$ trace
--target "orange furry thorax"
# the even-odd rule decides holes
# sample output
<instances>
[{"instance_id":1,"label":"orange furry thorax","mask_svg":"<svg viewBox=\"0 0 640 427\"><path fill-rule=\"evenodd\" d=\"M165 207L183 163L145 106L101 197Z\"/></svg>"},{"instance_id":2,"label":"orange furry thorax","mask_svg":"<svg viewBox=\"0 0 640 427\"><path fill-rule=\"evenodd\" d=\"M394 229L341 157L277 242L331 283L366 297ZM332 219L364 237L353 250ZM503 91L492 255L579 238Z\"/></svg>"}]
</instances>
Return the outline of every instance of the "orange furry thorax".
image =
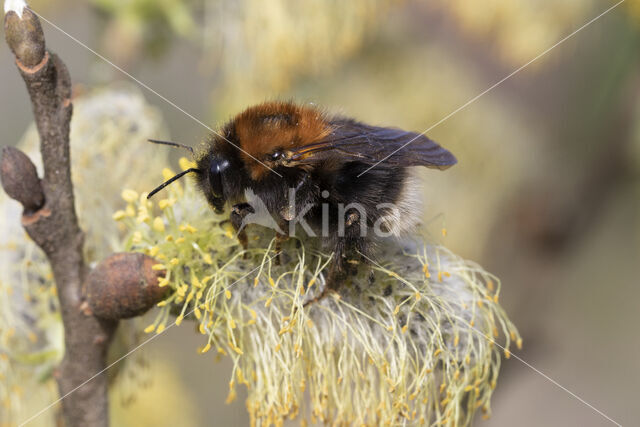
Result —
<instances>
[{"instance_id":1,"label":"orange furry thorax","mask_svg":"<svg viewBox=\"0 0 640 427\"><path fill-rule=\"evenodd\" d=\"M259 180L270 170L255 159L271 167L270 156L275 150L285 151L301 147L322 140L331 132L331 127L328 123L323 112L311 105L298 105L291 102L269 102L250 107L235 117L233 121L235 135L243 152L241 156L246 165L252 179Z\"/></svg>"}]
</instances>

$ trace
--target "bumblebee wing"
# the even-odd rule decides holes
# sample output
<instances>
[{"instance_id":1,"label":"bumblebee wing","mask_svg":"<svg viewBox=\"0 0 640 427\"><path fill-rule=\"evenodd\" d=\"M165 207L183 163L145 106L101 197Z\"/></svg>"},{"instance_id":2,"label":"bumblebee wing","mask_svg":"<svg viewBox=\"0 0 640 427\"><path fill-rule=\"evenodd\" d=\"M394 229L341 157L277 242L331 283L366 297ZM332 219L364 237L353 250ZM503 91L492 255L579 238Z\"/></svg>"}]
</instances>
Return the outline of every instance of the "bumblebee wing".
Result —
<instances>
[{"instance_id":1,"label":"bumblebee wing","mask_svg":"<svg viewBox=\"0 0 640 427\"><path fill-rule=\"evenodd\" d=\"M388 167L424 166L432 168L445 169L457 163L456 159L453 154L424 135L399 129L372 126L347 119L340 119L332 121L333 131L321 141L295 149L290 153L290 161L311 164L332 158L357 160L372 165L382 161Z\"/></svg>"}]
</instances>

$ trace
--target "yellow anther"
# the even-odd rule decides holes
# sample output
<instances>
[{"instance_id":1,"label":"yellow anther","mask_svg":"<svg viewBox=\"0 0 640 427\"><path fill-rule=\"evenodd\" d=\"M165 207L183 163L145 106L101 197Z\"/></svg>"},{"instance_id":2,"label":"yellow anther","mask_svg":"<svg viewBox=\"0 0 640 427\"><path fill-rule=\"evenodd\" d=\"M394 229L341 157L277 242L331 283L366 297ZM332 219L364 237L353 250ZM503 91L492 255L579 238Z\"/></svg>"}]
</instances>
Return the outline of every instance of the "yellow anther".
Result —
<instances>
[{"instance_id":1,"label":"yellow anther","mask_svg":"<svg viewBox=\"0 0 640 427\"><path fill-rule=\"evenodd\" d=\"M182 157L179 160L179 166L184 170L197 167L196 163L187 159L188 158Z\"/></svg>"},{"instance_id":2,"label":"yellow anther","mask_svg":"<svg viewBox=\"0 0 640 427\"><path fill-rule=\"evenodd\" d=\"M164 180L166 180L171 179L174 175L175 177L175 172L169 168L163 168L162 173Z\"/></svg>"},{"instance_id":3,"label":"yellow anther","mask_svg":"<svg viewBox=\"0 0 640 427\"><path fill-rule=\"evenodd\" d=\"M189 224L183 224L179 226L180 231L186 231L192 234L196 232L197 230L197 229Z\"/></svg>"},{"instance_id":4,"label":"yellow anther","mask_svg":"<svg viewBox=\"0 0 640 427\"><path fill-rule=\"evenodd\" d=\"M125 218L126 216L126 214L124 210L119 210L115 212L112 217L114 220L119 221Z\"/></svg>"},{"instance_id":5,"label":"yellow anther","mask_svg":"<svg viewBox=\"0 0 640 427\"><path fill-rule=\"evenodd\" d=\"M162 232L161 233L165 231L165 227L164 222L161 217L156 217L153 222L153 229L158 232Z\"/></svg>"},{"instance_id":6,"label":"yellow anther","mask_svg":"<svg viewBox=\"0 0 640 427\"><path fill-rule=\"evenodd\" d=\"M138 197L138 193L135 191L130 189L126 189L122 191L121 195L122 199L129 203L133 203L137 201Z\"/></svg>"}]
</instances>

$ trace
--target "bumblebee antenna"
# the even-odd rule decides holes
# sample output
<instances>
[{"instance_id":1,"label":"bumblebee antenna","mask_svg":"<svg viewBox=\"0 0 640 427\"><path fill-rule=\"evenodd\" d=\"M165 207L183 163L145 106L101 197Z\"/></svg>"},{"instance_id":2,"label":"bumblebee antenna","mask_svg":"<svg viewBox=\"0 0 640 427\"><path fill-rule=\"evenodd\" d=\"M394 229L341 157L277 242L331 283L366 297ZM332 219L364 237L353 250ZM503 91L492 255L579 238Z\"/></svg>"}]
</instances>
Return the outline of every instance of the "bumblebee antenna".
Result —
<instances>
[{"instance_id":1,"label":"bumblebee antenna","mask_svg":"<svg viewBox=\"0 0 640 427\"><path fill-rule=\"evenodd\" d=\"M159 186L157 187L148 194L147 199L149 199L154 195L163 189L167 186L183 176L189 173L200 173L200 170L196 168L190 168L188 169L183 171L177 174L163 183Z\"/></svg>"},{"instance_id":2,"label":"bumblebee antenna","mask_svg":"<svg viewBox=\"0 0 640 427\"><path fill-rule=\"evenodd\" d=\"M175 147L182 148L189 150L193 155L194 153L193 147L182 144L170 141L166 141L153 139L148 139L148 141L157 144L166 145Z\"/></svg>"}]
</instances>

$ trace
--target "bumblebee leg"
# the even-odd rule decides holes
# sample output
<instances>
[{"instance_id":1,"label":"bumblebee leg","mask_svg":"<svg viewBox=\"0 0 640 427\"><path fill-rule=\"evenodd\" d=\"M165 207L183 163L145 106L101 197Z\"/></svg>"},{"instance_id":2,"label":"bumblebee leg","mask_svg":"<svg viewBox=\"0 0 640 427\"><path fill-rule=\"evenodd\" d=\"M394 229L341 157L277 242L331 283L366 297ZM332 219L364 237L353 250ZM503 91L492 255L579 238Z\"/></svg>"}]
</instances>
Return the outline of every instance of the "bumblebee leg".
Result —
<instances>
[{"instance_id":1,"label":"bumblebee leg","mask_svg":"<svg viewBox=\"0 0 640 427\"><path fill-rule=\"evenodd\" d=\"M344 264L348 275L355 276L358 274L360 263L366 259L360 255L359 252L364 250L364 244L365 240L361 237L357 237L360 230L360 214L356 209L347 215L345 220L346 234L350 237L347 237L344 245L345 247L345 257Z\"/></svg>"},{"instance_id":2,"label":"bumblebee leg","mask_svg":"<svg viewBox=\"0 0 640 427\"><path fill-rule=\"evenodd\" d=\"M275 250L278 255L274 261L276 265L280 265L283 261L282 247L282 243L287 241L291 237L288 235L284 234L277 232L276 231L275 244Z\"/></svg>"},{"instance_id":3,"label":"bumblebee leg","mask_svg":"<svg viewBox=\"0 0 640 427\"><path fill-rule=\"evenodd\" d=\"M246 224L244 224L244 220L246 216L255 212L254 208L250 204L246 203L240 203L233 206L231 210L230 217L230 221L235 231L236 231L237 237L244 250L248 250L248 237L246 231ZM247 254L243 255L246 259Z\"/></svg>"},{"instance_id":4,"label":"bumblebee leg","mask_svg":"<svg viewBox=\"0 0 640 427\"><path fill-rule=\"evenodd\" d=\"M324 286L318 295L304 303L303 307L321 300L331 292L335 292L339 289L340 285L347 277L347 266L346 259L344 255L344 250L345 242L343 239L338 241L334 254L334 258L329 267L329 270L326 281Z\"/></svg>"}]
</instances>

